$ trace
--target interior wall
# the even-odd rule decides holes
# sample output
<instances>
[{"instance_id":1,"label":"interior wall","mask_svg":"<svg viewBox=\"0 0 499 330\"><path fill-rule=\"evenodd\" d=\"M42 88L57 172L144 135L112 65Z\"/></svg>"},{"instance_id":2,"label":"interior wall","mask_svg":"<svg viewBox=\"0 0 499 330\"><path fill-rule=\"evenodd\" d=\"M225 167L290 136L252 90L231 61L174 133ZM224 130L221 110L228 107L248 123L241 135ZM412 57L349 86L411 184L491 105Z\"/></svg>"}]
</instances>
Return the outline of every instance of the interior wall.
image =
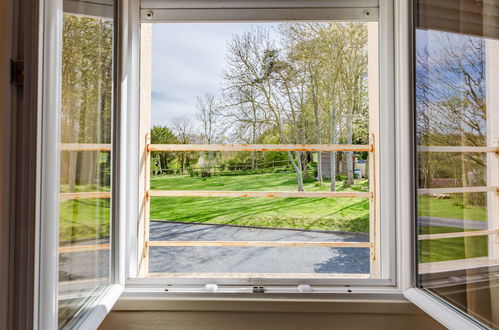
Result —
<instances>
[{"instance_id":1,"label":"interior wall","mask_svg":"<svg viewBox=\"0 0 499 330\"><path fill-rule=\"evenodd\" d=\"M340 329L344 330L357 329L382 330L391 329L417 330L445 329L441 325L414 305L408 302L316 302L266 302L262 301L256 302L233 301L229 302L209 301L157 301L149 301L119 302L116 307L106 318L99 329L103 330L152 329L206 329L229 330L240 329L244 330L255 329L264 330L269 329Z\"/></svg>"},{"instance_id":2,"label":"interior wall","mask_svg":"<svg viewBox=\"0 0 499 330\"><path fill-rule=\"evenodd\" d=\"M1 47L0 58L0 329L33 329L34 277L35 258L36 192L37 109L38 93L38 17L40 0L0 0L0 43ZM12 59L23 63L19 80L11 83L10 64Z\"/></svg>"},{"instance_id":3,"label":"interior wall","mask_svg":"<svg viewBox=\"0 0 499 330\"><path fill-rule=\"evenodd\" d=\"M10 81L10 65L12 34L12 27L13 5L11 0L0 1L0 45L2 45L2 50L0 53L0 197L0 292L8 292L9 284L9 226L10 204L10 177L11 131L10 127L11 121L11 115L10 98L11 94ZM7 329L8 325L8 294L0 294L0 329Z\"/></svg>"}]
</instances>

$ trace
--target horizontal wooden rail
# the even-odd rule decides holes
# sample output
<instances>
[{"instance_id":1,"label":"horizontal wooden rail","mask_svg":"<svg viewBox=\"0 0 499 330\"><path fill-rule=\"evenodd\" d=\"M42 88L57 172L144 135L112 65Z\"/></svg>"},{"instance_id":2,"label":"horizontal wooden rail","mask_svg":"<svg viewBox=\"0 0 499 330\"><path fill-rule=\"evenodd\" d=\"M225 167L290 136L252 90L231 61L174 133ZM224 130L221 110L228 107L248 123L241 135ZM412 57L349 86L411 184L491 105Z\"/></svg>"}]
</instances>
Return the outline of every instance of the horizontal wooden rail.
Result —
<instances>
[{"instance_id":1,"label":"horizontal wooden rail","mask_svg":"<svg viewBox=\"0 0 499 330\"><path fill-rule=\"evenodd\" d=\"M454 232L448 233L428 234L418 235L418 240L432 240L436 239L457 238L461 237L482 236L489 235L498 233L499 231L499 230L475 230L477 231L472 231Z\"/></svg>"},{"instance_id":2,"label":"horizontal wooden rail","mask_svg":"<svg viewBox=\"0 0 499 330\"><path fill-rule=\"evenodd\" d=\"M110 248L110 244L96 244L92 245L75 245L69 246L59 247L59 253L64 253L83 252L87 252L105 250L109 250Z\"/></svg>"},{"instance_id":3,"label":"horizontal wooden rail","mask_svg":"<svg viewBox=\"0 0 499 330\"><path fill-rule=\"evenodd\" d=\"M499 187L493 186L482 186L478 187L464 187L442 188L432 188L418 189L418 194L422 194L426 195L431 194L442 194L461 193L465 193L488 192L499 192Z\"/></svg>"},{"instance_id":4,"label":"horizontal wooden rail","mask_svg":"<svg viewBox=\"0 0 499 330\"><path fill-rule=\"evenodd\" d=\"M148 151L223 151L227 152L244 151L358 151L356 152L365 151L372 152L374 148L370 145L335 144L150 144L146 147Z\"/></svg>"},{"instance_id":5,"label":"horizontal wooden rail","mask_svg":"<svg viewBox=\"0 0 499 330\"><path fill-rule=\"evenodd\" d=\"M111 196L110 192L76 192L72 193L63 193L59 194L60 200L66 200L87 199L109 198L111 197Z\"/></svg>"},{"instance_id":6,"label":"horizontal wooden rail","mask_svg":"<svg viewBox=\"0 0 499 330\"><path fill-rule=\"evenodd\" d=\"M148 241L146 245L149 247L220 247L333 247L356 248L369 248L373 246L370 242L316 242L304 241L302 242L298 241Z\"/></svg>"},{"instance_id":7,"label":"horizontal wooden rail","mask_svg":"<svg viewBox=\"0 0 499 330\"><path fill-rule=\"evenodd\" d=\"M457 271L476 268L486 267L491 266L495 266L499 265L499 260L486 257L480 257L476 258L472 258L453 260L443 261L424 263L420 263L418 267L420 274L435 273L442 272ZM456 281L450 281L449 285L456 285ZM445 281L449 281L447 277L441 280ZM440 282L440 287L442 286Z\"/></svg>"},{"instance_id":8,"label":"horizontal wooden rail","mask_svg":"<svg viewBox=\"0 0 499 330\"><path fill-rule=\"evenodd\" d=\"M61 150L64 151L111 151L112 147L111 148L111 144L86 144L68 143L65 143L61 144Z\"/></svg>"},{"instance_id":9,"label":"horizontal wooden rail","mask_svg":"<svg viewBox=\"0 0 499 330\"><path fill-rule=\"evenodd\" d=\"M310 192L282 191L213 191L191 190L150 190L147 196L156 197L263 197L267 198L269 197L276 198L274 197L287 198L369 198L372 194L369 192L320 192L316 191Z\"/></svg>"},{"instance_id":10,"label":"horizontal wooden rail","mask_svg":"<svg viewBox=\"0 0 499 330\"><path fill-rule=\"evenodd\" d=\"M438 152L461 153L473 153L494 152L499 153L499 146L495 147L486 147L464 146L418 146L417 149L418 152Z\"/></svg>"}]
</instances>

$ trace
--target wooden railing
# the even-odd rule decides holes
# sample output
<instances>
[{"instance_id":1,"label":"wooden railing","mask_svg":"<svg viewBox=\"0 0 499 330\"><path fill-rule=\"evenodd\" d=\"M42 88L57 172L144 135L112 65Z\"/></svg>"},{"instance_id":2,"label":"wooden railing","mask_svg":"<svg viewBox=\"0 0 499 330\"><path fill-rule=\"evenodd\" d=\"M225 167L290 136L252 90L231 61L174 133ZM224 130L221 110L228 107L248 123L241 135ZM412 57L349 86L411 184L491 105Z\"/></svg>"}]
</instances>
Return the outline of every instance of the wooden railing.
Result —
<instances>
[{"instance_id":1,"label":"wooden railing","mask_svg":"<svg viewBox=\"0 0 499 330\"><path fill-rule=\"evenodd\" d=\"M335 145L331 144L311 145L300 144L296 145L279 145L273 144L260 145L238 144L221 145L177 144L166 145L156 144L147 144L147 151L224 151L228 152L243 151L319 151L327 152L334 151L361 151L374 152L374 145ZM374 192L327 192L315 191L309 192L287 191L203 191L181 190L149 190L146 192L148 201L150 197L243 197L286 198L374 198ZM155 241L145 240L146 249L152 246L157 247L188 246L193 247L197 246L212 247L218 246L233 247L338 247L361 248L373 248L373 244L369 242L321 242L299 241L294 242L282 241ZM60 200L99 199L112 197L110 192L72 192L60 194ZM61 144L61 151L111 151L111 144ZM94 244L92 245L75 245L60 247L58 253L90 252L110 249L110 244Z\"/></svg>"},{"instance_id":2,"label":"wooden railing","mask_svg":"<svg viewBox=\"0 0 499 330\"><path fill-rule=\"evenodd\" d=\"M143 276L147 276L149 247L318 247L367 248L371 249L371 269L373 274L377 272L377 267L374 263L379 259L375 250L375 243L371 241L367 242L325 242L303 241L158 241L149 239L149 215L146 211L144 234L144 253L141 272ZM148 154L152 151L175 152L184 152L188 151L207 152L270 151L297 151L328 152L339 151L370 152L370 162L374 163L374 143L367 145L313 144L191 144L146 144L146 150ZM346 192L308 191L234 191L200 190L147 190L146 191L146 209L150 209L150 197L213 197L246 198L370 198L371 208L370 224L371 228L375 227L374 209L375 195L373 190L366 192ZM374 166L372 166L372 173L374 173ZM146 169L146 176L150 170Z\"/></svg>"},{"instance_id":3,"label":"wooden railing","mask_svg":"<svg viewBox=\"0 0 499 330\"><path fill-rule=\"evenodd\" d=\"M225 152L248 151L320 151L324 152L337 151L374 152L374 145L343 145L323 144L319 145L291 144L283 145L269 144L265 145L245 144L211 145L189 144L147 144L147 151L163 151L167 152L178 151L221 151ZM316 191L308 192L286 191L219 191L165 190L146 190L146 198L149 202L150 197L236 197L291 198L370 198L373 203L375 197L373 191L365 192L321 192ZM146 255L149 247L195 246L212 247L218 246L257 247L328 247L373 248L375 244L371 242L312 242L246 241L150 241L147 233L145 243ZM494 241L499 239L499 228L490 230L474 230L444 233L418 235L418 241L478 236L493 236ZM499 153L499 147L433 146L419 146L417 152L480 153ZM431 188L418 189L419 195L489 192L495 192L499 194L499 187L493 186L481 186L479 187L465 187ZM61 151L111 151L111 144L61 144ZM60 200L111 198L110 192L73 192L73 193L60 193ZM84 252L110 249L110 244L96 245L61 246L58 253ZM371 253L372 258L376 257L375 253ZM371 225L376 219L371 219Z\"/></svg>"},{"instance_id":4,"label":"wooden railing","mask_svg":"<svg viewBox=\"0 0 499 330\"><path fill-rule=\"evenodd\" d=\"M499 228L496 228L497 222L492 219L488 219L489 225L489 230L466 230L455 232L428 234L424 234L418 235L418 241L471 237L482 236L488 236L492 245L499 243ZM476 193L490 193L499 195L499 186L492 185L490 186L476 186L458 187L436 188L426 188L418 189L418 195L430 195L453 194ZM499 157L499 146L484 146L480 147L474 146L418 146L416 151L421 152L454 153L485 153L494 154ZM456 267L456 265L462 265L465 260L458 260L445 262L445 267L443 268L437 265L438 263L419 264L425 272L436 269L442 270L446 267ZM465 220L463 220L463 226Z\"/></svg>"}]
</instances>

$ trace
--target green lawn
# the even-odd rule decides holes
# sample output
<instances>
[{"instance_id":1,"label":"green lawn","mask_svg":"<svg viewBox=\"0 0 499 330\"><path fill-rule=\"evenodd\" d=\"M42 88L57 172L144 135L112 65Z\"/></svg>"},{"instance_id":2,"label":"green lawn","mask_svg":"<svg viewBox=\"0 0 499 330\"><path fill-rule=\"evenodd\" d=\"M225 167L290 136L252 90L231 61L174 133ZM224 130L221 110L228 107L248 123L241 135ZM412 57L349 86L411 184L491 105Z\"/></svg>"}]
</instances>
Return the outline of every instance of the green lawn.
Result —
<instances>
[{"instance_id":1,"label":"green lawn","mask_svg":"<svg viewBox=\"0 0 499 330\"><path fill-rule=\"evenodd\" d=\"M202 190L251 191L297 191L296 176L294 173L270 173L268 174L240 175L234 176L215 176L204 179L199 177L181 176L157 176L151 178L151 189L162 190ZM328 182L321 186L317 185L311 180L304 183L304 187L305 191L329 191L330 187ZM367 179L356 180L356 184L347 190L351 191L367 191ZM343 190L343 181L337 181L337 187L339 191Z\"/></svg>"},{"instance_id":2,"label":"green lawn","mask_svg":"<svg viewBox=\"0 0 499 330\"><path fill-rule=\"evenodd\" d=\"M81 200L69 200L60 202L60 221L59 236L61 241L107 237L109 236L110 199L83 199Z\"/></svg>"},{"instance_id":3,"label":"green lawn","mask_svg":"<svg viewBox=\"0 0 499 330\"><path fill-rule=\"evenodd\" d=\"M464 237L433 240L425 240L419 242L419 247L420 257L419 262L423 263L432 262L463 259L468 258L482 257L488 255L487 236L474 236L465 238ZM421 231L420 234L431 234L455 232L463 231L459 228L426 227L421 227Z\"/></svg>"},{"instance_id":4,"label":"green lawn","mask_svg":"<svg viewBox=\"0 0 499 330\"><path fill-rule=\"evenodd\" d=\"M437 199L433 197L421 195L423 196L418 196L418 214L424 216L429 216L446 218L465 219L472 220L487 221L487 211L485 207L471 206L464 207L460 201L452 195L450 199Z\"/></svg>"},{"instance_id":5,"label":"green lawn","mask_svg":"<svg viewBox=\"0 0 499 330\"><path fill-rule=\"evenodd\" d=\"M151 219L160 220L256 226L280 228L292 228L367 232L369 219L369 200L365 198L244 198L195 197L156 197L151 199ZM252 191L296 191L296 179L294 174L290 173L266 174L235 176L217 176L205 179L197 177L177 176L166 176L151 178L151 189L164 190L216 190L239 191L247 190ZM345 190L342 182L337 182L339 191L367 191L367 180L357 180L354 186ZM317 185L313 182L305 182L305 191L329 191L329 184Z\"/></svg>"},{"instance_id":6,"label":"green lawn","mask_svg":"<svg viewBox=\"0 0 499 330\"><path fill-rule=\"evenodd\" d=\"M200 223L214 223L282 228L291 228L367 232L369 228L369 200L365 198L228 198L155 197L151 201L151 219ZM153 177L151 181L151 189L168 190L211 190L296 191L295 175L291 173L273 173L267 174L232 176L216 176L208 178L181 176L167 176ZM77 239L109 236L109 199L85 199L61 202L60 210L61 222L61 240ZM487 255L487 236L466 238L456 238L425 241L420 242L422 252L420 258L421 262L440 261L482 256ZM419 196L420 214L429 216L486 221L486 209L482 207L463 207L457 199L437 199L427 196ZM313 182L305 182L305 191L329 191L329 184L318 185ZM434 233L459 231L459 228L422 227L423 233ZM367 191L367 180L357 180L354 186L347 190L353 191ZM79 186L76 191L96 191L95 187ZM344 191L343 183L337 181L338 191ZM465 244L470 254L464 255ZM62 187L63 192L67 192L67 187Z\"/></svg>"}]
</instances>

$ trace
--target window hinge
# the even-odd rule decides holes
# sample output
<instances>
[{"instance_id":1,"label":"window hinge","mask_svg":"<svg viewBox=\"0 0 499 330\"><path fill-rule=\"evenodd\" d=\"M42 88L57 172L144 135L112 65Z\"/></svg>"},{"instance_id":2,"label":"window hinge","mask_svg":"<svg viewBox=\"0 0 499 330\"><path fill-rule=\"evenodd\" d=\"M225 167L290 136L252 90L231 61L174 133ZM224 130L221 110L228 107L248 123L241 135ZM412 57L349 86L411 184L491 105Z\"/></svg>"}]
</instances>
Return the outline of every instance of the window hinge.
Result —
<instances>
[{"instance_id":1,"label":"window hinge","mask_svg":"<svg viewBox=\"0 0 499 330\"><path fill-rule=\"evenodd\" d=\"M19 60L12 60L11 58L10 69L10 82L15 85L23 85L24 81L24 62Z\"/></svg>"}]
</instances>

